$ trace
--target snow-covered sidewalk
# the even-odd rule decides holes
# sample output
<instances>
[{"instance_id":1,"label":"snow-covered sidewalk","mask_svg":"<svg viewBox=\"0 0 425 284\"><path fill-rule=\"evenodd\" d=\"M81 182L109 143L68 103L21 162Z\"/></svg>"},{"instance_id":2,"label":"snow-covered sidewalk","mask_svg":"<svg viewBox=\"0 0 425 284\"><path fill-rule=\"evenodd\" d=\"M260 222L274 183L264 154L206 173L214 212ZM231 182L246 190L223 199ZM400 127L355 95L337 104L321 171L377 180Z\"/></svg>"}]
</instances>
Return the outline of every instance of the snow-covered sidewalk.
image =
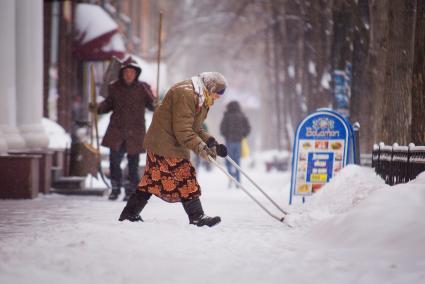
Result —
<instances>
[{"instance_id":1,"label":"snow-covered sidewalk","mask_svg":"<svg viewBox=\"0 0 425 284\"><path fill-rule=\"evenodd\" d=\"M199 177L203 192L202 201L206 214L222 216L222 223L212 228L200 228L189 225L181 204L169 204L153 197L143 212L144 223L117 222L117 218L125 204L96 197L73 197L56 195L42 196L34 200L0 200L0 283L230 283L422 283L425 279L425 187L425 176L412 183L389 188L370 169L348 166L330 184L304 204L287 206L290 173L266 173L261 169L248 171L252 178L286 209L293 212L288 220L295 228L290 228L269 217L241 191L227 188L227 180L219 170L208 173L201 170Z\"/></svg>"}]
</instances>

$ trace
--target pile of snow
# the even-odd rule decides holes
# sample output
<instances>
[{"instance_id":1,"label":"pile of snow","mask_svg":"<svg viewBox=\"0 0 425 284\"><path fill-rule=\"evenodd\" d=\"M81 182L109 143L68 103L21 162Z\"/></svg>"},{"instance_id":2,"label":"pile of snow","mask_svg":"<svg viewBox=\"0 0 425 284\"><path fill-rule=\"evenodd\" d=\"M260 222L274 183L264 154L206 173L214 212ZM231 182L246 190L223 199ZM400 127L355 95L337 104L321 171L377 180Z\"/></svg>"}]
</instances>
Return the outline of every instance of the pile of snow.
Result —
<instances>
[{"instance_id":1,"label":"pile of snow","mask_svg":"<svg viewBox=\"0 0 425 284\"><path fill-rule=\"evenodd\" d=\"M338 173L334 179L309 200L309 208L317 210L327 210L331 215L344 213L357 206L362 201L367 198L370 194L376 190L384 188L389 188L381 178L377 176L373 169L364 167L360 167L356 165L348 165Z\"/></svg>"},{"instance_id":2,"label":"pile of snow","mask_svg":"<svg viewBox=\"0 0 425 284\"><path fill-rule=\"evenodd\" d=\"M412 184L421 184L425 185L425 172L423 172L419 174L415 179L410 182Z\"/></svg>"},{"instance_id":3,"label":"pile of snow","mask_svg":"<svg viewBox=\"0 0 425 284\"><path fill-rule=\"evenodd\" d=\"M308 283L317 282L330 284L351 283L423 283L425 274L425 217L425 172L410 183L389 187L371 169L351 165L346 167L328 184L302 204L288 207L287 199L278 203L291 212L288 218L294 222L294 228L290 228L271 218L240 190L227 187L228 179L217 169L197 172L203 193L201 197L206 214L222 216L222 223L212 228L200 228L189 225L181 204L168 204L153 196L142 213L143 223L118 222L117 218L126 203L120 202L109 202L106 198L48 195L32 200L0 200L0 271L0 283L98 283L140 283L140 267L143 267L143 278L145 283L282 283L282 279L289 283ZM248 170L249 175L276 201L276 194L289 195L290 172L265 172L261 166ZM30 214L31 218L22 218L23 214ZM167 273L158 273L159 267ZM248 182L243 179L242 183L248 187ZM266 207L275 212L269 203Z\"/></svg>"},{"instance_id":4,"label":"pile of snow","mask_svg":"<svg viewBox=\"0 0 425 284\"><path fill-rule=\"evenodd\" d=\"M333 249L337 248L352 249L366 249L369 255L385 250L385 254L389 257L398 260L406 258L414 259L425 255L423 244L425 240L425 217L425 172L411 182L390 187L378 176L374 173L373 169L351 165L346 167L328 184L311 197L306 199L306 203L292 207L291 213L288 217L288 222L296 228L303 228L306 233L301 239L307 244L311 244L316 249Z\"/></svg>"},{"instance_id":5,"label":"pile of snow","mask_svg":"<svg viewBox=\"0 0 425 284\"><path fill-rule=\"evenodd\" d=\"M344 168L327 184L319 191L311 196L307 197L305 204L294 205L292 211L296 214L291 214L288 221L294 226L309 227L319 221L340 214L350 211L368 197L371 193L375 191L389 188L380 177L376 175L373 169L369 168L361 167L354 165L349 165Z\"/></svg>"},{"instance_id":6,"label":"pile of snow","mask_svg":"<svg viewBox=\"0 0 425 284\"><path fill-rule=\"evenodd\" d=\"M374 192L365 200L357 206L348 212L335 217L326 222L321 223L311 229L305 237L307 239L315 239L316 246L327 248L355 248L372 250L387 254L392 258L409 260L422 259L421 264L424 265L425 261L423 257L425 254L425 249L423 245L425 242L425 218L423 218L425 211L425 183L420 184L412 182L412 183L397 185L391 188L383 188ZM413 261L417 264L421 262ZM346 184L347 188L351 185Z\"/></svg>"},{"instance_id":7,"label":"pile of snow","mask_svg":"<svg viewBox=\"0 0 425 284\"><path fill-rule=\"evenodd\" d=\"M42 123L43 127L49 138L49 143L48 148L53 149L62 149L69 148L71 144L71 139L69 134L58 124L52 120L51 120L47 118L42 118Z\"/></svg>"}]
</instances>

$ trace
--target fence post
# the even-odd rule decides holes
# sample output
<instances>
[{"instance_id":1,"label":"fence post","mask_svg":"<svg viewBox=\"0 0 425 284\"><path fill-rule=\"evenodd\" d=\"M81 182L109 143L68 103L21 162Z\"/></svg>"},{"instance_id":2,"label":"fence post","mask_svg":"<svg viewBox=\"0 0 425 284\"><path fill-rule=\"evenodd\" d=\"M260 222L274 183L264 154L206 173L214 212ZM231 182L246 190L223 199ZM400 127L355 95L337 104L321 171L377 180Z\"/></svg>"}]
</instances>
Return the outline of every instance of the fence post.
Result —
<instances>
[{"instance_id":1,"label":"fence post","mask_svg":"<svg viewBox=\"0 0 425 284\"><path fill-rule=\"evenodd\" d=\"M396 141L391 147L391 157L389 166L389 170L390 184L392 186L396 184L396 167L394 164L394 151L395 147L398 147L399 145Z\"/></svg>"},{"instance_id":2,"label":"fence post","mask_svg":"<svg viewBox=\"0 0 425 284\"><path fill-rule=\"evenodd\" d=\"M413 179L413 165L411 163L411 151L415 146L415 144L414 143L410 143L408 146L408 150L407 165L407 170L408 174L407 181L409 181Z\"/></svg>"},{"instance_id":3,"label":"fence post","mask_svg":"<svg viewBox=\"0 0 425 284\"><path fill-rule=\"evenodd\" d=\"M383 168L384 164L381 159L382 153L382 149L384 145L384 144L385 143L381 142L377 145L379 145L378 156L378 173L381 177L385 179L383 173Z\"/></svg>"},{"instance_id":4,"label":"fence post","mask_svg":"<svg viewBox=\"0 0 425 284\"><path fill-rule=\"evenodd\" d=\"M353 125L354 135L354 140L356 152L354 153L355 157L354 156L355 161L353 162L357 165L359 165L361 164L360 157L360 148L359 139L360 123L356 121Z\"/></svg>"},{"instance_id":5,"label":"fence post","mask_svg":"<svg viewBox=\"0 0 425 284\"><path fill-rule=\"evenodd\" d=\"M374 168L376 173L377 173L378 158L379 152L379 146L376 144L373 145L372 156L371 167Z\"/></svg>"}]
</instances>

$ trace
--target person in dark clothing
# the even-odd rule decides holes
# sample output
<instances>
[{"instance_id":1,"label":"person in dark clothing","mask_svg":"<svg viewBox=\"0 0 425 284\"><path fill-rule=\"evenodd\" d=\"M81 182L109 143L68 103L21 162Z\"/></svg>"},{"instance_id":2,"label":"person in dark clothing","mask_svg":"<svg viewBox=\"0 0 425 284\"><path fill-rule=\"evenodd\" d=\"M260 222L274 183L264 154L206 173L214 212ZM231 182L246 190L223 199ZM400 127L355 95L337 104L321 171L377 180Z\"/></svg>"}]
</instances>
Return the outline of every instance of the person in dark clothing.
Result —
<instances>
[{"instance_id":1,"label":"person in dark clothing","mask_svg":"<svg viewBox=\"0 0 425 284\"><path fill-rule=\"evenodd\" d=\"M72 143L76 143L81 142L81 133L79 136L79 132L82 127L87 127L88 124L84 116L84 109L81 96L76 96L72 104L72 108L71 113L72 120L71 139Z\"/></svg>"},{"instance_id":2,"label":"person in dark clothing","mask_svg":"<svg viewBox=\"0 0 425 284\"><path fill-rule=\"evenodd\" d=\"M229 157L235 161L240 166L241 148L241 143L242 139L247 137L250 132L250 125L248 120L244 114L241 110L239 103L236 101L230 101L227 106L226 111L220 125L220 134L224 137ZM226 160L226 166L229 173L240 183L240 173L231 163Z\"/></svg>"},{"instance_id":3,"label":"person in dark clothing","mask_svg":"<svg viewBox=\"0 0 425 284\"><path fill-rule=\"evenodd\" d=\"M96 111L100 114L112 112L108 127L102 142L103 146L110 148L110 173L112 190L109 196L109 200L116 200L120 194L122 183L122 174L121 163L126 153L128 162L128 181L124 184L125 190L125 194L124 201L127 201L132 193L137 189L137 185L139 181L139 154L145 152L143 145L143 140L146 132L145 119L145 108L154 111L154 97L148 84L138 80L142 70L135 62L130 59L127 62L123 63L119 73L119 79L109 84L107 98L97 106L90 104L89 106L92 111Z\"/></svg>"}]
</instances>

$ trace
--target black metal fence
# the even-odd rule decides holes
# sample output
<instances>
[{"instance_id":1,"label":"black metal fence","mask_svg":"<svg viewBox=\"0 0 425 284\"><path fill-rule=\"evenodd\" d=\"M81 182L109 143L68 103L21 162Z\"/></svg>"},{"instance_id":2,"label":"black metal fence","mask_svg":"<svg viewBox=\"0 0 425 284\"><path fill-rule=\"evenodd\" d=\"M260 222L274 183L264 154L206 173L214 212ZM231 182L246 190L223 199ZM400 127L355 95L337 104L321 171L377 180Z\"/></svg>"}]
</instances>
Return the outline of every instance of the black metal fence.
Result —
<instances>
[{"instance_id":1,"label":"black metal fence","mask_svg":"<svg viewBox=\"0 0 425 284\"><path fill-rule=\"evenodd\" d=\"M384 179L387 184L393 185L400 183L404 183L416 178L417 175L425 170L425 146L415 146L413 143L408 146L399 146L397 143L391 146L380 143L379 145L375 144L373 148L372 159L372 167L375 168L375 172Z\"/></svg>"}]
</instances>

